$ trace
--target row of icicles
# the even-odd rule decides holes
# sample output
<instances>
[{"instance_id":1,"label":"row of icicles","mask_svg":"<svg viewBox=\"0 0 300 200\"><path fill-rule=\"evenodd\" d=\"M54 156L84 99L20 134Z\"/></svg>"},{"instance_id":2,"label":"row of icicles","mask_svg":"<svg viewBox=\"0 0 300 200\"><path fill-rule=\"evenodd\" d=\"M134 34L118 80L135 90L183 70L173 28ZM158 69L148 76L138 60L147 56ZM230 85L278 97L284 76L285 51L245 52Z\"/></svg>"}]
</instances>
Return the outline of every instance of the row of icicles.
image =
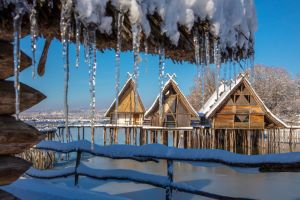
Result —
<instances>
[{"instance_id":1,"label":"row of icicles","mask_svg":"<svg viewBox=\"0 0 300 200\"><path fill-rule=\"evenodd\" d=\"M79 67L80 44L81 46L80 36L83 35L84 41L84 59L89 68L90 102L90 120L92 132L92 142L94 142L94 136L93 132L95 123L95 108L96 102L95 95L97 62L96 55L96 27L92 26L87 28L83 26L75 13L75 22L76 28L75 32L76 44L76 67ZM65 74L64 85L64 106L65 128L68 142L70 138L68 125L69 105L68 107L69 57L69 45L73 32L71 28L72 10L71 1L66 0L62 0L62 4L60 26L61 34L63 65ZM209 33L201 36L198 31L194 31L193 38L195 53L195 61L197 69L197 78L199 81L201 99L198 100L204 105L205 87L205 76L206 72L210 66L210 48ZM19 81L20 59L20 48L21 28L22 18L26 10L21 2L16 5L13 22L14 24L14 65L16 102L15 106L16 110L16 119L19 119L20 108L20 86ZM122 31L124 16L120 11L117 17L117 42L115 56L115 123L117 123L118 103L118 97L120 90L120 57L122 41ZM142 30L140 24L132 24L133 50L134 65L132 77L136 84L134 89L135 97L135 112L138 108L138 96L137 94L140 62L140 52L141 34ZM34 0L30 12L30 28L32 56L32 64L33 68L32 75L34 79L36 72L36 45L38 30L36 15L36 0ZM158 48L159 60L159 87L160 91L159 100L159 118L162 125L163 122L163 91L165 75L165 50L163 44ZM221 56L218 41L214 42L213 53L216 76L216 89L218 93L220 82ZM236 78L236 62L232 61L229 68L229 77L232 73L231 69L233 68L233 77ZM145 40L144 47L146 57L148 53L148 46ZM253 67L253 59L250 59L250 64L252 70ZM48 6L53 7L53 2L50 0ZM224 69L224 80L226 76L226 70Z\"/></svg>"}]
</instances>

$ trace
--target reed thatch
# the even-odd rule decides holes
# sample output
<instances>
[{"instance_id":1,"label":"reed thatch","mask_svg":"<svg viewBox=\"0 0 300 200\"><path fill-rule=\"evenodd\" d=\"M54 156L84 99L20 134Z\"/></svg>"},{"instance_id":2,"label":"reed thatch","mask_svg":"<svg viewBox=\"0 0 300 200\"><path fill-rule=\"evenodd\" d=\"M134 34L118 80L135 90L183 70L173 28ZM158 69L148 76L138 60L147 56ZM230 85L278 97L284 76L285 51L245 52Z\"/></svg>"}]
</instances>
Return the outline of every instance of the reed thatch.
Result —
<instances>
[{"instance_id":1,"label":"reed thatch","mask_svg":"<svg viewBox=\"0 0 300 200\"><path fill-rule=\"evenodd\" d=\"M165 35L161 35L160 25L162 21L157 13L153 15L148 15L151 28L151 33L147 40L149 52L151 54L157 54L158 47L162 44L164 45L166 58L170 58L175 62L179 62L186 61L194 63L195 61L194 57L195 51L194 53L193 34L185 27L179 27L180 35L178 46L173 45ZM53 0L54 4L53 8L51 8L45 3L39 3L37 11L38 17L39 35L51 39L55 38L60 40L60 14L61 2L58 0ZM13 33L12 12L14 9L13 5L0 11L0 39L11 41L13 38ZM111 34L103 34L97 31L97 46L98 50L103 51L107 49L115 49L117 42L117 28L114 26ZM132 37L130 21L127 13L124 20L124 24L122 32L123 39L122 46L122 51L132 50ZM28 15L23 17L22 32L23 37L30 34L30 24ZM109 4L107 7L106 14L113 17L113 24L116 24L117 9L113 6ZM197 28L201 32L208 30L210 25L208 21L200 22L194 25L193 29ZM247 58L254 52L242 52L245 50L239 49L235 59L240 59ZM234 49L228 49L229 55L222 55L222 60L224 61L232 59L231 53ZM210 35L211 57L213 54L213 43L214 37ZM144 42L145 38L143 34L141 45L141 51L144 51ZM73 23L73 27L75 27L75 19L72 19ZM71 39L74 43L74 33Z\"/></svg>"}]
</instances>

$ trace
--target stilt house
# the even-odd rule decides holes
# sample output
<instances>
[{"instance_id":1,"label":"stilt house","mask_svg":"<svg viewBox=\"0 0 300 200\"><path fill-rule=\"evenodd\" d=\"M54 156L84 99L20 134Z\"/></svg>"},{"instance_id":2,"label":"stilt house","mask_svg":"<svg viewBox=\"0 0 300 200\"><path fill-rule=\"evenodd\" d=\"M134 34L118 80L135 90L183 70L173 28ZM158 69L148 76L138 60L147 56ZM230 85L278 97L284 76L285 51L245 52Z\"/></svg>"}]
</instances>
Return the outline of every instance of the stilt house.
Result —
<instances>
[{"instance_id":1,"label":"stilt house","mask_svg":"<svg viewBox=\"0 0 300 200\"><path fill-rule=\"evenodd\" d=\"M166 83L163 88L163 103L162 101L163 113L162 121L160 124L159 107L159 94L157 97L151 107L147 111L144 118L149 120L150 125L154 126L173 127L190 127L192 120L198 120L198 114L190 104L184 95L181 91L178 85L171 75L170 78Z\"/></svg>"},{"instance_id":2,"label":"stilt house","mask_svg":"<svg viewBox=\"0 0 300 200\"><path fill-rule=\"evenodd\" d=\"M200 110L200 114L210 122L211 128L216 129L236 129L261 130L268 129L285 128L286 124L277 117L269 110L250 84L245 75L241 75L235 82L226 85L225 83L221 84L219 88L219 95L215 92ZM205 119L201 119L202 123Z\"/></svg>"},{"instance_id":3,"label":"stilt house","mask_svg":"<svg viewBox=\"0 0 300 200\"><path fill-rule=\"evenodd\" d=\"M131 78L129 78L120 92L118 96L118 109L117 116L115 116L116 110L115 108L116 104L116 98L113 102L105 114L105 117L109 117L110 118L110 122L111 124L132 125L139 125L143 124L143 120L145 111L142 101L137 91L137 97L138 101L136 105L135 102L135 81Z\"/></svg>"}]
</instances>

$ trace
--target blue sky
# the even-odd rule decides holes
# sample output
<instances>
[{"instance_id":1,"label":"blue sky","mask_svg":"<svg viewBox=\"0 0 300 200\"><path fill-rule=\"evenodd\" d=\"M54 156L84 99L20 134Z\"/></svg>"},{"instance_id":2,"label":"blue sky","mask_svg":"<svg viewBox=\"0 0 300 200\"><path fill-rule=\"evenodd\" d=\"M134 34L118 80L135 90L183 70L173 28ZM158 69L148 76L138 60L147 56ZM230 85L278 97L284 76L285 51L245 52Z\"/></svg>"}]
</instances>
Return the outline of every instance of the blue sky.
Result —
<instances>
[{"instance_id":1,"label":"blue sky","mask_svg":"<svg viewBox=\"0 0 300 200\"><path fill-rule=\"evenodd\" d=\"M300 1L296 0L255 0L256 4L258 23L258 30L256 34L255 52L256 51L255 63L262 64L269 66L278 66L283 67L288 70L291 74L300 74L300 22L300 13L298 10L300 6ZM48 56L45 75L41 78L39 77L33 80L31 76L32 67L25 70L21 73L20 81L29 85L43 92L48 98L39 104L32 108L32 110L59 109L63 109L63 87L64 75L62 63L61 44L57 41L53 41ZM108 107L114 98L114 69L114 51L105 51L104 53L98 52L97 58L96 103L97 109L103 109ZM70 51L71 55L70 74L70 88L69 99L70 109L88 108L89 104L89 93L88 68L80 58L81 62L79 69L75 68L75 46L71 45ZM140 67L139 92L146 108L150 106L157 95L159 90L158 81L158 56L148 56L148 63L144 62L144 55L141 56L143 60ZM169 60L166 61L166 73L177 73L176 79L184 93L188 94L193 84L193 79L196 72L196 66L186 63L176 64ZM132 72L133 66L133 56L131 52L121 54L121 85L124 84L127 78L126 72ZM27 36L21 43L23 51L31 56L30 45L30 40ZM44 42L42 38L38 42L37 56L40 56ZM83 56L83 51L81 48L81 59Z\"/></svg>"}]
</instances>

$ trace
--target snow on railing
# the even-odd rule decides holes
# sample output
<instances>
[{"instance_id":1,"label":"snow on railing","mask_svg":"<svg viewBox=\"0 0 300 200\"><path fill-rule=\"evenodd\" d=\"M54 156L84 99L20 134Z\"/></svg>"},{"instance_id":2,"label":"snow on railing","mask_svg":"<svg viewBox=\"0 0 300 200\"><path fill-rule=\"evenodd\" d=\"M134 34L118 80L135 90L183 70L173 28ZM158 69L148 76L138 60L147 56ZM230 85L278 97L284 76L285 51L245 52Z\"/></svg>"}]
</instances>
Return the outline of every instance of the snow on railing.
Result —
<instances>
[{"instance_id":1,"label":"snow on railing","mask_svg":"<svg viewBox=\"0 0 300 200\"><path fill-rule=\"evenodd\" d=\"M142 162L145 161L150 161L157 162L157 160L149 158L135 157L134 154L138 151L139 147L138 146L124 145L118 145L102 146L94 144L86 140L79 140L81 141L76 141L67 143L63 143L55 141L42 141L34 148L44 150L54 151L62 153L66 153L79 152L77 151L88 153L93 155L96 156L104 157L114 159L130 159Z\"/></svg>"},{"instance_id":2,"label":"snow on railing","mask_svg":"<svg viewBox=\"0 0 300 200\"><path fill-rule=\"evenodd\" d=\"M181 149L172 147L168 147L160 144L150 144L142 146L122 145L117 145L101 146L96 144L92 145L89 141L83 140L68 143L64 143L53 141L43 141L36 146L37 149L48 150L64 153L70 153L79 151L92 154L92 155L116 159L132 159L140 161L155 161L158 159L162 159L180 161L216 162L231 166L244 167L260 167L266 164L291 164L300 163L300 152L294 152L278 154L250 155L236 154L228 151L216 149Z\"/></svg>"},{"instance_id":3,"label":"snow on railing","mask_svg":"<svg viewBox=\"0 0 300 200\"><path fill-rule=\"evenodd\" d=\"M44 141L36 146L37 149L54 151L64 153L77 152L75 167L72 167L59 170L38 170L32 168L25 173L28 175L37 178L50 179L75 175L75 179L74 184L78 185L80 175L101 180L125 180L154 186L166 189L166 199L172 199L172 191L174 190L202 196L215 199L246 199L238 197L231 197L205 192L184 183L175 183L173 179L173 161L194 161L217 162L232 166L247 167L261 167L265 169L269 167L281 170L286 167L286 168L294 170L295 168L299 169L300 157L300 153L269 154L267 155L252 155L252 156L236 154L227 151L214 149L215 150L205 149L179 149L158 144L154 144L141 146L118 145L100 146L84 140L76 142L63 143L52 141ZM81 164L81 153L89 153L96 156L112 158L113 159L131 159L139 161L156 161L156 159L163 159L167 160L167 176L163 176L145 173L132 170L115 169L113 170L93 169Z\"/></svg>"}]
</instances>

